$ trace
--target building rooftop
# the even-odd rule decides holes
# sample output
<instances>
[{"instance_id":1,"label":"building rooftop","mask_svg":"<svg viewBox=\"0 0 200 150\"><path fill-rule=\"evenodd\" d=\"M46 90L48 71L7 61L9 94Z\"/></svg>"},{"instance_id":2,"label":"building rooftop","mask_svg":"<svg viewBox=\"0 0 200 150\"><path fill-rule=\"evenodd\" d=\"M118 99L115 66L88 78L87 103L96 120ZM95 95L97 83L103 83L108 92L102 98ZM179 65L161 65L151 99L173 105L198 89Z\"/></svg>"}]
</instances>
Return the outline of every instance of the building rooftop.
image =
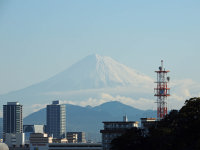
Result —
<instances>
[{"instance_id":1,"label":"building rooftop","mask_svg":"<svg viewBox=\"0 0 200 150\"><path fill-rule=\"evenodd\" d=\"M107 124L105 123L116 123L121 124L134 123L140 123L137 121L105 121L101 123Z\"/></svg>"},{"instance_id":2,"label":"building rooftop","mask_svg":"<svg viewBox=\"0 0 200 150\"><path fill-rule=\"evenodd\" d=\"M56 105L59 104L59 100L54 100L56 101L52 101L52 104Z\"/></svg>"},{"instance_id":3,"label":"building rooftop","mask_svg":"<svg viewBox=\"0 0 200 150\"><path fill-rule=\"evenodd\" d=\"M148 120L155 121L157 119L155 118L141 118L141 120L148 121Z\"/></svg>"},{"instance_id":4,"label":"building rooftop","mask_svg":"<svg viewBox=\"0 0 200 150\"><path fill-rule=\"evenodd\" d=\"M100 143L53 143L49 144L49 147L100 147L103 145Z\"/></svg>"},{"instance_id":5,"label":"building rooftop","mask_svg":"<svg viewBox=\"0 0 200 150\"><path fill-rule=\"evenodd\" d=\"M19 102L7 102L7 105L19 105Z\"/></svg>"}]
</instances>

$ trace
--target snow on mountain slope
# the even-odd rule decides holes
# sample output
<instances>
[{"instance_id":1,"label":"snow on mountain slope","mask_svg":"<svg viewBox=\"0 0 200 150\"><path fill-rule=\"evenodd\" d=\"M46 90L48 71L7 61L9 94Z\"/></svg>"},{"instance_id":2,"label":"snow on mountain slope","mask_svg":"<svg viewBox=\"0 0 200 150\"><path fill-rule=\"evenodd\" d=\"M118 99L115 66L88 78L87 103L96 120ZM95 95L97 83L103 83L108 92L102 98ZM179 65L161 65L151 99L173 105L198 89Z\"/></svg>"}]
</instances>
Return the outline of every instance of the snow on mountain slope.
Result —
<instances>
[{"instance_id":1,"label":"snow on mountain slope","mask_svg":"<svg viewBox=\"0 0 200 150\"><path fill-rule=\"evenodd\" d=\"M42 91L62 91L71 90L90 89L94 89L111 87L128 86L147 86L152 83L153 83L153 80L149 77L142 74L126 66L121 64L109 57L96 55L90 55L77 63L73 65L68 69L57 75L39 84L39 86L42 86Z\"/></svg>"}]
</instances>

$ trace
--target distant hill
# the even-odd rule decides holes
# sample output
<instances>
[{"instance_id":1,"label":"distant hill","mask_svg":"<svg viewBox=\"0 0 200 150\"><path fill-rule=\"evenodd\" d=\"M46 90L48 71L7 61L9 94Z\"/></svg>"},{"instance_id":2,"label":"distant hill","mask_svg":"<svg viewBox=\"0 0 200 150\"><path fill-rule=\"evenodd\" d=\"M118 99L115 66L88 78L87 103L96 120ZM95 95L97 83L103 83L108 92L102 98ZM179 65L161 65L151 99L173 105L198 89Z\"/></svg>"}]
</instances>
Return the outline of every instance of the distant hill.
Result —
<instances>
[{"instance_id":1,"label":"distant hill","mask_svg":"<svg viewBox=\"0 0 200 150\"><path fill-rule=\"evenodd\" d=\"M129 120L134 121L140 121L141 116L142 117L155 117L157 112L149 110L147 111L137 109L121 103L116 101L111 101L113 102L108 102L98 106L94 107L89 106L85 107L78 106L74 105L66 104L66 117L67 131L85 131L87 134L87 139L91 139L97 142L101 140L101 135L99 132L103 127L102 121L122 121L122 117L126 114L127 115ZM45 108L31 114L25 118L24 119L24 124L46 124L46 110Z\"/></svg>"}]
</instances>

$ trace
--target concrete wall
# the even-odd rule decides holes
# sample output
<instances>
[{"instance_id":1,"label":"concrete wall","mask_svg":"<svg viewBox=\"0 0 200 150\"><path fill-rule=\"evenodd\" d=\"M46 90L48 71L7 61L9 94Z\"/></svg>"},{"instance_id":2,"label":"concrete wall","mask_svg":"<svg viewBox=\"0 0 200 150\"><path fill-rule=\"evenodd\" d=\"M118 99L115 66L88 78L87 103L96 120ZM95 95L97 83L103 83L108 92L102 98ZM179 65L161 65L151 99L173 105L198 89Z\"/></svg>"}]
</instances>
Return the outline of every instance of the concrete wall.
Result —
<instances>
[{"instance_id":1,"label":"concrete wall","mask_svg":"<svg viewBox=\"0 0 200 150\"><path fill-rule=\"evenodd\" d=\"M15 133L17 134L10 133L6 133L5 139L5 143L9 146L7 147L13 147L14 144L16 147L20 147L20 146L25 144L25 134L23 133Z\"/></svg>"}]
</instances>

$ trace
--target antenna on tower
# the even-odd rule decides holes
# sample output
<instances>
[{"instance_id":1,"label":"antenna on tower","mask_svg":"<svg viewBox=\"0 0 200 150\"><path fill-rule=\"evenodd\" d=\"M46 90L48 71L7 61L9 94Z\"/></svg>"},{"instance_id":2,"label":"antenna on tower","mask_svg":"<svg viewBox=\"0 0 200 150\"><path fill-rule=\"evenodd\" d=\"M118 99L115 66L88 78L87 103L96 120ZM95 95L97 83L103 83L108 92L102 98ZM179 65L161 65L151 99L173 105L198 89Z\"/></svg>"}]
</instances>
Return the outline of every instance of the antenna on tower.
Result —
<instances>
[{"instance_id":1,"label":"antenna on tower","mask_svg":"<svg viewBox=\"0 0 200 150\"><path fill-rule=\"evenodd\" d=\"M164 118L167 114L167 97L170 96L170 88L168 88L168 84L170 80L170 77L167 77L167 73L171 71L165 71L167 70L163 69L163 60L161 60L161 66L159 67L159 71L155 71L157 74L157 81L155 82L157 85L157 86L155 89L154 87L155 93L154 97L155 95L157 98L157 102L156 100L157 106L157 120L160 120Z\"/></svg>"},{"instance_id":2,"label":"antenna on tower","mask_svg":"<svg viewBox=\"0 0 200 150\"><path fill-rule=\"evenodd\" d=\"M161 65L163 69L163 60L161 60Z\"/></svg>"}]
</instances>

